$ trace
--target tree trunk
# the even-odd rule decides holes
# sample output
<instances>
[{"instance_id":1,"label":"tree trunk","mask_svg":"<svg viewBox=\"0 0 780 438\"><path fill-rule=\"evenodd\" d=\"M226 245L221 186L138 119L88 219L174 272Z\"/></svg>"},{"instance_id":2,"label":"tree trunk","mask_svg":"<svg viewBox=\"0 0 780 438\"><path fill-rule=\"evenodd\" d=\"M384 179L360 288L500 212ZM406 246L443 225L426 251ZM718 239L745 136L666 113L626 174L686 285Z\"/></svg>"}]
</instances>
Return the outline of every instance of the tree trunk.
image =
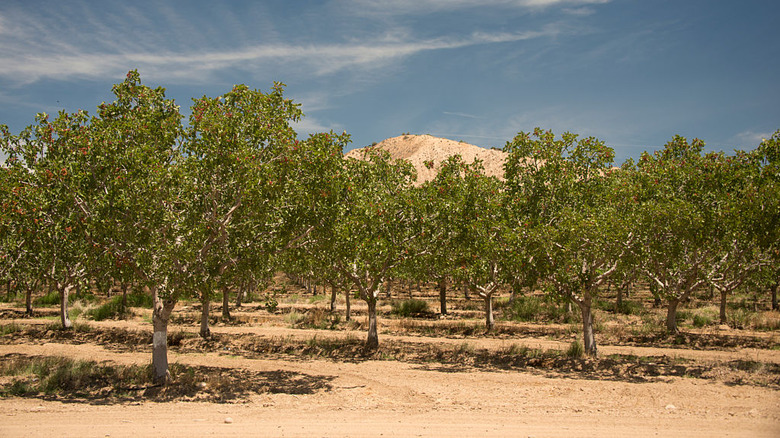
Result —
<instances>
[{"instance_id":1,"label":"tree trunk","mask_svg":"<svg viewBox=\"0 0 780 438\"><path fill-rule=\"evenodd\" d=\"M69 293L73 286L69 285L64 286L62 285L58 285L60 292L60 298L61 302L60 315L62 326L64 329L68 329L72 328L72 323L69 317L68 310L68 305Z\"/></svg>"},{"instance_id":2,"label":"tree trunk","mask_svg":"<svg viewBox=\"0 0 780 438\"><path fill-rule=\"evenodd\" d=\"M671 333L676 333L678 332L676 315L678 306L681 300L675 298L670 300L668 306L667 310L666 325L667 330Z\"/></svg>"},{"instance_id":3,"label":"tree trunk","mask_svg":"<svg viewBox=\"0 0 780 438\"><path fill-rule=\"evenodd\" d=\"M127 296L128 286L126 283L122 282L120 288L121 286L122 294L122 312L123 314L127 312L128 306Z\"/></svg>"},{"instance_id":4,"label":"tree trunk","mask_svg":"<svg viewBox=\"0 0 780 438\"><path fill-rule=\"evenodd\" d=\"M346 309L345 320L350 322L351 318L351 291L347 290L345 291Z\"/></svg>"},{"instance_id":5,"label":"tree trunk","mask_svg":"<svg viewBox=\"0 0 780 438\"><path fill-rule=\"evenodd\" d=\"M26 303L26 313L25 311L26 316L31 317L33 316L32 297L32 293L34 288L32 285L28 285L26 292L25 305Z\"/></svg>"},{"instance_id":6,"label":"tree trunk","mask_svg":"<svg viewBox=\"0 0 780 438\"><path fill-rule=\"evenodd\" d=\"M447 282L446 278L441 278L438 283L439 294L440 306L440 311L441 315L447 315L446 296L447 286Z\"/></svg>"},{"instance_id":7,"label":"tree trunk","mask_svg":"<svg viewBox=\"0 0 780 438\"><path fill-rule=\"evenodd\" d=\"M228 321L232 319L230 312L229 305L229 301L230 287L224 287L223 290L222 314L222 319Z\"/></svg>"},{"instance_id":8,"label":"tree trunk","mask_svg":"<svg viewBox=\"0 0 780 438\"><path fill-rule=\"evenodd\" d=\"M778 305L777 293L779 284L778 283L774 283L771 287L771 302L772 310L776 311L780 309Z\"/></svg>"},{"instance_id":9,"label":"tree trunk","mask_svg":"<svg viewBox=\"0 0 780 438\"><path fill-rule=\"evenodd\" d=\"M597 348L593 328L594 319L590 300L588 299L578 304L581 310L583 326L583 345L584 351L587 356L593 357L597 357Z\"/></svg>"},{"instance_id":10,"label":"tree trunk","mask_svg":"<svg viewBox=\"0 0 780 438\"><path fill-rule=\"evenodd\" d=\"M245 292L247 288L246 284L241 284L237 291L236 296L236 308L238 308L242 307L242 303Z\"/></svg>"},{"instance_id":11,"label":"tree trunk","mask_svg":"<svg viewBox=\"0 0 780 438\"><path fill-rule=\"evenodd\" d=\"M391 299L391 291L393 286L392 285L392 280L387 280L385 283L385 287L386 297L388 300Z\"/></svg>"},{"instance_id":12,"label":"tree trunk","mask_svg":"<svg viewBox=\"0 0 780 438\"><path fill-rule=\"evenodd\" d=\"M620 313L621 310L623 306L623 298L624 288L622 284L621 285L617 287L617 292L615 308L615 313Z\"/></svg>"},{"instance_id":13,"label":"tree trunk","mask_svg":"<svg viewBox=\"0 0 780 438\"><path fill-rule=\"evenodd\" d=\"M486 332L490 332L493 331L495 325L494 320L493 314L493 310L492 293L490 294L486 294L484 298L485 303L486 323Z\"/></svg>"},{"instance_id":14,"label":"tree trunk","mask_svg":"<svg viewBox=\"0 0 780 438\"><path fill-rule=\"evenodd\" d=\"M338 287L334 286L331 286L330 310L333 313L336 309L336 300L338 291Z\"/></svg>"},{"instance_id":15,"label":"tree trunk","mask_svg":"<svg viewBox=\"0 0 780 438\"><path fill-rule=\"evenodd\" d=\"M727 293L725 289L725 288L720 290L720 324L726 324L727 322L726 308L727 300Z\"/></svg>"},{"instance_id":16,"label":"tree trunk","mask_svg":"<svg viewBox=\"0 0 780 438\"><path fill-rule=\"evenodd\" d=\"M464 293L464 297L466 300L470 300L470 291L467 285L464 285L463 288Z\"/></svg>"},{"instance_id":17,"label":"tree trunk","mask_svg":"<svg viewBox=\"0 0 780 438\"><path fill-rule=\"evenodd\" d=\"M210 306L210 301L207 294L203 293L201 301L202 307L200 327L200 336L204 339L208 339L210 336L209 320Z\"/></svg>"},{"instance_id":18,"label":"tree trunk","mask_svg":"<svg viewBox=\"0 0 780 438\"><path fill-rule=\"evenodd\" d=\"M156 288L152 291L154 305L152 323L153 321L153 344L152 361L155 374L155 383L160 384L167 384L171 377L168 369L167 346L167 328L170 315L176 303L175 299L162 300L159 296Z\"/></svg>"},{"instance_id":19,"label":"tree trunk","mask_svg":"<svg viewBox=\"0 0 780 438\"><path fill-rule=\"evenodd\" d=\"M365 346L365 350L368 352L372 352L378 349L377 317L376 312L377 300L374 298L367 300L368 308L368 333L367 340Z\"/></svg>"}]
</instances>

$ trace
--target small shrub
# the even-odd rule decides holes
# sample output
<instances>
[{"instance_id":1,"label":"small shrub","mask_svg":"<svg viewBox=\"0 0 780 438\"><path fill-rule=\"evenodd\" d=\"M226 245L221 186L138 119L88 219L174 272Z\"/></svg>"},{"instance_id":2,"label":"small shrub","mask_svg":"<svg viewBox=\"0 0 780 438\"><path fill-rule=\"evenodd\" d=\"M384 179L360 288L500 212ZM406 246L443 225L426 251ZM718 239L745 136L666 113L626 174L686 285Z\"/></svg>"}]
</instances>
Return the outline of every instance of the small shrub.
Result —
<instances>
[{"instance_id":1,"label":"small shrub","mask_svg":"<svg viewBox=\"0 0 780 438\"><path fill-rule=\"evenodd\" d=\"M4 325L0 325L0 336L2 336L18 332L22 330L21 326L15 323L10 323L12 324Z\"/></svg>"},{"instance_id":2,"label":"small shrub","mask_svg":"<svg viewBox=\"0 0 780 438\"><path fill-rule=\"evenodd\" d=\"M266 294L263 300L263 305L266 310L270 313L274 313L277 309L279 303L276 297L276 293L271 294Z\"/></svg>"},{"instance_id":3,"label":"small shrub","mask_svg":"<svg viewBox=\"0 0 780 438\"><path fill-rule=\"evenodd\" d=\"M455 348L455 353L460 355L461 354L468 355L472 354L476 351L475 350L474 346L467 342L464 342L459 345Z\"/></svg>"},{"instance_id":4,"label":"small shrub","mask_svg":"<svg viewBox=\"0 0 780 438\"><path fill-rule=\"evenodd\" d=\"M297 325L303 318L304 316L293 309L291 312L287 313L284 317L285 321L293 326Z\"/></svg>"},{"instance_id":5,"label":"small shrub","mask_svg":"<svg viewBox=\"0 0 780 438\"><path fill-rule=\"evenodd\" d=\"M732 311L729 319L731 324L734 328L743 329L751 327L754 323L756 315L752 312L743 307L739 307Z\"/></svg>"},{"instance_id":6,"label":"small shrub","mask_svg":"<svg viewBox=\"0 0 780 438\"><path fill-rule=\"evenodd\" d=\"M336 329L341 320L341 315L331 313L322 308L316 308L307 312L303 315L294 323L297 327L302 328L327 329L332 330Z\"/></svg>"},{"instance_id":7,"label":"small shrub","mask_svg":"<svg viewBox=\"0 0 780 438\"><path fill-rule=\"evenodd\" d=\"M676 316L678 323L681 323L692 318L693 317L691 312L687 310L679 310Z\"/></svg>"},{"instance_id":8,"label":"small shrub","mask_svg":"<svg viewBox=\"0 0 780 438\"><path fill-rule=\"evenodd\" d=\"M584 355L584 348L582 344L578 340L574 340L570 345L566 352L566 356L570 358L582 358Z\"/></svg>"},{"instance_id":9,"label":"small shrub","mask_svg":"<svg viewBox=\"0 0 780 438\"><path fill-rule=\"evenodd\" d=\"M701 328L712 324L712 319L705 315L695 314L693 317L693 326L697 328Z\"/></svg>"},{"instance_id":10,"label":"small shrub","mask_svg":"<svg viewBox=\"0 0 780 438\"><path fill-rule=\"evenodd\" d=\"M147 294L142 292L134 292L127 294L127 303L128 307L134 307L145 308L149 309L153 308L153 298L151 294Z\"/></svg>"},{"instance_id":11,"label":"small shrub","mask_svg":"<svg viewBox=\"0 0 780 438\"><path fill-rule=\"evenodd\" d=\"M536 318L542 314L543 301L539 297L533 296L519 296L510 305L506 306L506 315L508 319L524 322L528 322L536 320Z\"/></svg>"},{"instance_id":12,"label":"small shrub","mask_svg":"<svg viewBox=\"0 0 780 438\"><path fill-rule=\"evenodd\" d=\"M425 315L430 313L427 302L423 300L413 299L405 300L401 302L393 302L391 313L404 317Z\"/></svg>"},{"instance_id":13,"label":"small shrub","mask_svg":"<svg viewBox=\"0 0 780 438\"><path fill-rule=\"evenodd\" d=\"M86 314L95 321L101 321L109 319L125 317L128 313L128 309L122 305L122 295L118 295L113 297L108 301L101 305L93 309L90 309Z\"/></svg>"},{"instance_id":14,"label":"small shrub","mask_svg":"<svg viewBox=\"0 0 780 438\"><path fill-rule=\"evenodd\" d=\"M640 315L644 312L644 308L642 306L640 302L626 300L624 299L621 303L616 309L618 313L626 315Z\"/></svg>"},{"instance_id":15,"label":"small shrub","mask_svg":"<svg viewBox=\"0 0 780 438\"><path fill-rule=\"evenodd\" d=\"M566 305L560 303L553 298L547 296L543 297L532 295L517 297L511 304L506 306L503 314L506 319L522 322L532 322L537 321L569 323L577 322L582 319L579 311L568 312Z\"/></svg>"},{"instance_id":16,"label":"small shrub","mask_svg":"<svg viewBox=\"0 0 780 438\"><path fill-rule=\"evenodd\" d=\"M327 297L323 294L318 294L320 295L314 295L310 297L309 296L308 302L311 304L315 304L322 301L326 300Z\"/></svg>"},{"instance_id":17,"label":"small shrub","mask_svg":"<svg viewBox=\"0 0 780 438\"><path fill-rule=\"evenodd\" d=\"M520 344L513 343L507 348L506 353L506 354L514 356L525 356L528 352L529 348L528 347L519 345Z\"/></svg>"},{"instance_id":18,"label":"small shrub","mask_svg":"<svg viewBox=\"0 0 780 438\"><path fill-rule=\"evenodd\" d=\"M60 297L59 292L55 291L51 291L43 296L37 297L39 298L34 299L34 304L38 306L51 306L60 304Z\"/></svg>"}]
</instances>

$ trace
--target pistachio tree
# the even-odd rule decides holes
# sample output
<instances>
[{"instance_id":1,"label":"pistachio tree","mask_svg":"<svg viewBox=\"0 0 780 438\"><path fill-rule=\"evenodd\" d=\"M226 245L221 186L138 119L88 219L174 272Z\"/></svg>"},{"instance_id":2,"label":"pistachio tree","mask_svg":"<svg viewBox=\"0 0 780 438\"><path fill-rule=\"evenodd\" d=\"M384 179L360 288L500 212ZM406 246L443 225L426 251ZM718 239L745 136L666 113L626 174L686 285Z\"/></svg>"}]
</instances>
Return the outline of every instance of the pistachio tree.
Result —
<instances>
[{"instance_id":1,"label":"pistachio tree","mask_svg":"<svg viewBox=\"0 0 780 438\"><path fill-rule=\"evenodd\" d=\"M425 235L419 216L420 196L419 191L411 186L414 179L414 169L409 163L399 160L391 160L387 152L367 150L363 160L346 159L344 171L341 175L344 180L338 207L330 218L332 226L318 231L315 240L326 246L333 255L333 268L339 271L356 290L358 295L368 305L368 333L365 347L367 351L375 351L379 345L377 327L377 306L383 284L400 264L426 250L419 247L418 243Z\"/></svg>"},{"instance_id":2,"label":"pistachio tree","mask_svg":"<svg viewBox=\"0 0 780 438\"><path fill-rule=\"evenodd\" d=\"M213 291L236 283L241 271L268 271L272 268L270 255L302 242L312 229L312 190L324 173L321 164L340 157L341 138L328 134L313 136L302 142L297 139L291 123L299 120L302 115L299 105L283 97L284 84L276 83L268 94L239 85L224 95L214 98L203 97L194 101L187 138L183 148L182 177L185 189L181 223L178 228L181 235L174 264L181 286L197 291L202 306L200 335L209 337L209 309Z\"/></svg>"},{"instance_id":3,"label":"pistachio tree","mask_svg":"<svg viewBox=\"0 0 780 438\"><path fill-rule=\"evenodd\" d=\"M453 254L451 269L452 275L455 279L463 282L478 293L485 303L486 330L490 331L494 328L493 297L503 283L509 260L507 240L509 232L502 203L502 184L497 178L485 175L481 162L464 163L460 156L455 155L444 162L439 173L428 188L441 196L437 226L446 231L448 241L444 247L438 242L432 242L432 246Z\"/></svg>"},{"instance_id":4,"label":"pistachio tree","mask_svg":"<svg viewBox=\"0 0 780 438\"><path fill-rule=\"evenodd\" d=\"M719 205L712 188L715 168L719 165L717 161L702 155L704 143L696 138L690 142L682 137L676 136L662 148L653 154L644 153L637 164L638 189L635 195L637 200L638 233L641 241L639 248L643 272L654 285L658 295L667 305L666 327L669 332L677 332L677 310L680 303L688 299L692 292L706 284L708 280L707 272L719 259L722 240L716 236L724 229L716 212Z\"/></svg>"},{"instance_id":5,"label":"pistachio tree","mask_svg":"<svg viewBox=\"0 0 780 438\"><path fill-rule=\"evenodd\" d=\"M504 148L509 154L507 168L508 194L520 204L519 211L534 228L540 245L535 252L546 269L542 276L552 287L552 292L576 303L582 313L584 350L588 355L595 356L597 351L593 328L594 319L592 309L593 300L599 295L601 286L615 273L622 254L633 239L631 232L624 224L608 190L611 184L611 164L615 153L601 141L591 137L579 139L576 134L565 133L557 140L552 132L537 128L532 134L521 132Z\"/></svg>"},{"instance_id":6,"label":"pistachio tree","mask_svg":"<svg viewBox=\"0 0 780 438\"><path fill-rule=\"evenodd\" d=\"M12 135L4 128L2 143L8 156L7 164L14 177L14 191L19 196L16 213L25 225L25 243L39 251L35 272L40 273L60 294L60 319L63 328L70 328L72 323L69 317L68 304L70 292L84 275L93 242L93 237L83 207L85 193L95 189L88 182L88 171L85 165L91 143L89 132L89 116L84 110L73 113L61 112L52 121L46 113L38 114L35 119L36 123L27 127L18 135Z\"/></svg>"}]
</instances>

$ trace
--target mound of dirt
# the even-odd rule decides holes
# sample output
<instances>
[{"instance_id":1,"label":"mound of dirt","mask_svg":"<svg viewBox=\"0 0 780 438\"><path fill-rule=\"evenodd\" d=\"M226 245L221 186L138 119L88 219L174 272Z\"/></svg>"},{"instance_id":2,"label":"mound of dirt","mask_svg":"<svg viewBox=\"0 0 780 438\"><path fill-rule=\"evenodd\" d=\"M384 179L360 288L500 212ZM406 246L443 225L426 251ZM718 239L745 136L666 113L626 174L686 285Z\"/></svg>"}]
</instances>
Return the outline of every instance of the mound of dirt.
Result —
<instances>
[{"instance_id":1,"label":"mound of dirt","mask_svg":"<svg viewBox=\"0 0 780 438\"><path fill-rule=\"evenodd\" d=\"M407 160L417 169L417 184L421 184L434 178L441 167L441 163L451 156L459 154L467 164L477 159L481 160L487 175L503 179L503 168L506 154L502 151L493 149L487 149L467 143L426 135L404 135L387 139L375 145L350 151L344 156L348 158L362 159L366 149L377 148L389 152L392 158ZM433 161L433 167L429 169L425 165L425 161Z\"/></svg>"}]
</instances>

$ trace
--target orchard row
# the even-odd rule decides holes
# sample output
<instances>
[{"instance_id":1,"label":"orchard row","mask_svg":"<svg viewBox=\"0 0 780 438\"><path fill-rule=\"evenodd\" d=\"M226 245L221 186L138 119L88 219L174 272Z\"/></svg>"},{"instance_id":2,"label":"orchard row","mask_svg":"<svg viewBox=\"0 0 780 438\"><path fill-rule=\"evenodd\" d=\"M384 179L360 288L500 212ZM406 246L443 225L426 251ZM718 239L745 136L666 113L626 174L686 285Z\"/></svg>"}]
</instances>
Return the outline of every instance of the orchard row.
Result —
<instances>
[{"instance_id":1,"label":"orchard row","mask_svg":"<svg viewBox=\"0 0 780 438\"><path fill-rule=\"evenodd\" d=\"M445 161L435 179L418 186L412 166L368 147L364 160L344 159L342 151L349 142L348 134L319 133L300 141L290 124L303 117L298 105L283 97L283 84L277 83L266 93L239 85L220 97L194 99L188 123L162 89L142 86L138 73L131 70L125 81L112 87L117 100L99 105L95 115L61 112L55 119L40 113L33 124L15 136L4 126L0 146L8 157L1 174L0 277L32 291L51 284L60 294L62 326L69 328L68 295L76 285L99 277L141 285L153 298L153 363L158 380L168 378L167 331L169 318L180 297L197 297L202 303L201 336L209 337L209 304L216 294L265 281L280 269L352 293L368 304L367 350L378 348L376 305L385 281L391 278L460 282L484 298L487 329L493 326L492 299L499 287L536 288L577 305L582 315L585 352L596 355L592 304L609 282L623 289L639 279L650 282L652 292L667 305L667 330L676 331L676 307L701 286L717 288L724 302L729 294L748 280L770 287L780 279L780 131L751 151L704 153L703 142L675 137L661 150L615 169L612 150L599 140L566 133L557 139L550 131L521 132L503 148L507 154L504 179L486 176L479 162L468 163L456 156Z\"/></svg>"}]
</instances>

